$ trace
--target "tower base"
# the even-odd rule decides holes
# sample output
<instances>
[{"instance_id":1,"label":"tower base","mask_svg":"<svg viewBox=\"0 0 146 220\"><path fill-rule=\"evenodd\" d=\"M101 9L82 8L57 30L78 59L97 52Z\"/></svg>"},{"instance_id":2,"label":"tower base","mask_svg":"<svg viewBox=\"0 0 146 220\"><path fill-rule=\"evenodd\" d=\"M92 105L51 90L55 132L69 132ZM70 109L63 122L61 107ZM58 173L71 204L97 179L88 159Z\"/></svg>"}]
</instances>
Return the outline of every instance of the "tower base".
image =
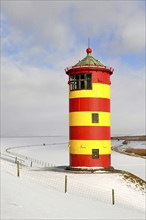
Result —
<instances>
[{"instance_id":1,"label":"tower base","mask_svg":"<svg viewBox=\"0 0 146 220\"><path fill-rule=\"evenodd\" d=\"M114 167L110 166L109 168L99 167L75 167L69 166L65 168L67 169L65 170L78 171L86 171L93 172L97 171L108 172L113 172L114 171Z\"/></svg>"}]
</instances>

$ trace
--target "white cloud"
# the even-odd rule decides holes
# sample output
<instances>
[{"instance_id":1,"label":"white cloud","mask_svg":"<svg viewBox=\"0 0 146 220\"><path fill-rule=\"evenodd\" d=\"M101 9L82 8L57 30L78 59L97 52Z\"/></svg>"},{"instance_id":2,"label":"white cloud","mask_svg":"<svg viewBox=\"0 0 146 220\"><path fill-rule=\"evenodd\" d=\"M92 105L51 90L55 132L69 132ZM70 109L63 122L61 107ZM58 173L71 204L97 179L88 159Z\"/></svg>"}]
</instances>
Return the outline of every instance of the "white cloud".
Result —
<instances>
[{"instance_id":1,"label":"white cloud","mask_svg":"<svg viewBox=\"0 0 146 220\"><path fill-rule=\"evenodd\" d=\"M93 44L93 55L98 51L97 59L100 59L100 53L103 58L101 62L115 68L115 74L111 77L112 83L112 133L137 132L143 133L144 129L144 98L145 90L143 76L144 70L142 66L135 70L133 67L134 63L131 59L128 65L128 61L123 59L122 55L132 54L132 56L139 54L144 54L145 40L145 20L144 1L56 1L11 1L2 1L2 27L4 32L2 36L2 52L5 57L2 61L2 128L3 134L43 134L54 133L59 134L66 133L68 129L68 104L67 77L64 71L66 67L76 64L79 60L86 56L85 50L87 45L85 43L90 36L91 40L91 48Z\"/></svg>"},{"instance_id":2,"label":"white cloud","mask_svg":"<svg viewBox=\"0 0 146 220\"><path fill-rule=\"evenodd\" d=\"M67 77L64 72L62 75L53 72L40 69L32 68L21 68L10 61L6 59L2 60L3 65L2 72L2 97L1 101L2 107L2 134L42 134L62 134L67 133L68 127L68 96Z\"/></svg>"},{"instance_id":3,"label":"white cloud","mask_svg":"<svg viewBox=\"0 0 146 220\"><path fill-rule=\"evenodd\" d=\"M89 1L82 1L78 3L79 4L74 3L76 10L74 18L75 20L77 30L80 30L86 37L91 36L91 39L95 37L97 38L97 45L99 44L98 40L98 36L101 36L101 44L103 48L110 49L111 52L113 47L115 52L116 50L118 54L122 52L137 52L144 48L145 42L145 17L144 2L134 1L99 1L95 2Z\"/></svg>"},{"instance_id":4,"label":"white cloud","mask_svg":"<svg viewBox=\"0 0 146 220\"><path fill-rule=\"evenodd\" d=\"M67 84L68 78L64 71L60 72L54 72L50 70L28 67L21 67L13 63L7 59L2 59L3 68L2 69L2 97L1 101L2 107L2 134L13 135L59 134L68 134L68 88ZM115 71L111 78L112 83L111 88L111 107L112 129L112 134L129 134L144 133L145 105L144 107L145 90L144 77L142 77L144 69L137 71L125 67ZM126 68L128 72L125 72Z\"/></svg>"},{"instance_id":5,"label":"white cloud","mask_svg":"<svg viewBox=\"0 0 146 220\"><path fill-rule=\"evenodd\" d=\"M77 2L71 1L67 2L67 1L56 2L50 1L7 1L2 3L2 11L11 27L13 34L10 38L14 44L19 35L22 39L22 43L27 43L31 47L36 46L45 48L47 46L55 50L65 52L74 47L77 41L82 45L82 38L80 41L79 36L86 39L89 37L94 40L99 48L100 46L97 39L97 43L95 39L101 38L100 42L102 47L108 49L113 49L119 53L126 51L136 52L143 49L145 42L144 38L145 34L145 17L144 2L134 1L82 1ZM20 44L19 39L18 40L18 44Z\"/></svg>"},{"instance_id":6,"label":"white cloud","mask_svg":"<svg viewBox=\"0 0 146 220\"><path fill-rule=\"evenodd\" d=\"M124 135L144 134L145 132L145 93L146 91L145 86L145 82L144 69L137 71L133 69L131 69L124 67L123 69L121 66L120 72L115 72L111 77L112 84L111 87L111 111L112 133L115 134L126 134Z\"/></svg>"},{"instance_id":7,"label":"white cloud","mask_svg":"<svg viewBox=\"0 0 146 220\"><path fill-rule=\"evenodd\" d=\"M124 29L123 30L122 34L123 42L125 42L124 46L124 50L127 52L131 51L132 52L138 52L142 50L144 51L145 45L145 25L144 18L142 19L137 18L135 21L135 19L127 23L126 24ZM144 22L141 22L142 21Z\"/></svg>"},{"instance_id":8,"label":"white cloud","mask_svg":"<svg viewBox=\"0 0 146 220\"><path fill-rule=\"evenodd\" d=\"M31 46L38 45L41 47L45 47L47 43L51 48L63 49L67 48L65 47L67 40L69 47L69 43L68 38L70 38L70 42L75 40L70 33L70 26L66 25L62 20L65 11L68 4L61 2L45 1L41 2L37 1L13 1L9 2L3 2L2 6L2 10L4 17L8 22L11 26L11 32L16 31L16 36L11 36L14 42L19 32L24 34L22 40L26 43ZM30 42L27 40L31 40Z\"/></svg>"}]
</instances>

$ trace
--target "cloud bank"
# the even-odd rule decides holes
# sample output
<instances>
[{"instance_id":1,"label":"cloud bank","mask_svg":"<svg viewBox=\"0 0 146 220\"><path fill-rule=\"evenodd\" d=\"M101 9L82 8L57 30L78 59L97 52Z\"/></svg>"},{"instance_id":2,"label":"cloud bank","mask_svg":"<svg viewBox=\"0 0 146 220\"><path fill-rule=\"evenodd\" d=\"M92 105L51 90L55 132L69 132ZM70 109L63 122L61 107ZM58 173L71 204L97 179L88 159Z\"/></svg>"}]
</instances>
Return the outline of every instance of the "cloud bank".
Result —
<instances>
[{"instance_id":1,"label":"cloud bank","mask_svg":"<svg viewBox=\"0 0 146 220\"><path fill-rule=\"evenodd\" d=\"M67 76L65 75L64 68L75 64L86 55L87 40L90 36L91 45L93 52L93 56L100 60L105 65L114 67L115 71L111 78L112 82L111 93L111 113L112 134L129 134L144 133L145 129L145 108L144 104L145 96L145 85L144 81L145 65L145 1L39 1L11 1L1 1L1 7L2 14L1 19L2 36L1 43L1 80L2 93L1 98L1 105L2 135L31 135L68 134L68 95Z\"/></svg>"}]
</instances>

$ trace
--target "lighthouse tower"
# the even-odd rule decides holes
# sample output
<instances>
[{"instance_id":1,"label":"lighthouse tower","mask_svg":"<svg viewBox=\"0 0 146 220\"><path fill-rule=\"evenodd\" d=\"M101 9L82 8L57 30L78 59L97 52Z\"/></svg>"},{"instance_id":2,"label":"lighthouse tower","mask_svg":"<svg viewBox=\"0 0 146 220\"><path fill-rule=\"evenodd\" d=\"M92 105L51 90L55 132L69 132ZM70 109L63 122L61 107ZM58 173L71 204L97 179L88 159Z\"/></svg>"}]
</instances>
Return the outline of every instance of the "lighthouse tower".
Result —
<instances>
[{"instance_id":1,"label":"lighthouse tower","mask_svg":"<svg viewBox=\"0 0 146 220\"><path fill-rule=\"evenodd\" d=\"M86 48L87 56L75 65L71 67L65 68L66 74L70 77L68 82L69 86L69 138L70 168L79 168L83 169L88 168L92 169L103 168L108 168L111 166L111 162L110 158L111 154L110 126L110 86L111 82L110 80L110 76L113 72L113 68L104 65L93 57L91 48Z\"/></svg>"}]
</instances>

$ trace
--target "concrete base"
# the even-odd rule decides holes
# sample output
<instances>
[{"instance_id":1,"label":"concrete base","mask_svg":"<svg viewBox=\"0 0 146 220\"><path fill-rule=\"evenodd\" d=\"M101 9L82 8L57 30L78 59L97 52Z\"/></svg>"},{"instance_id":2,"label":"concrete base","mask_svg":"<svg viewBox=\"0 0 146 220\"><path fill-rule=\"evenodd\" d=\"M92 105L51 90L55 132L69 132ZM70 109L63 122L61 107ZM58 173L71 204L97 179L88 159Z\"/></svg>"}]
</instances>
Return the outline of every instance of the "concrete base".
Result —
<instances>
[{"instance_id":1,"label":"concrete base","mask_svg":"<svg viewBox=\"0 0 146 220\"><path fill-rule=\"evenodd\" d=\"M57 166L55 167L46 167L41 169L41 170L58 172L70 173L87 174L97 173L97 174L99 173L101 174L104 173L102 174L107 173L114 173L118 171L119 170L114 169L114 167L105 168L97 167L79 167L63 166Z\"/></svg>"},{"instance_id":2,"label":"concrete base","mask_svg":"<svg viewBox=\"0 0 146 220\"><path fill-rule=\"evenodd\" d=\"M79 172L91 172L92 173L97 171L104 172L113 172L114 171L114 167L112 167L112 166L108 168L98 167L75 167L67 166L66 169L67 170Z\"/></svg>"}]
</instances>

